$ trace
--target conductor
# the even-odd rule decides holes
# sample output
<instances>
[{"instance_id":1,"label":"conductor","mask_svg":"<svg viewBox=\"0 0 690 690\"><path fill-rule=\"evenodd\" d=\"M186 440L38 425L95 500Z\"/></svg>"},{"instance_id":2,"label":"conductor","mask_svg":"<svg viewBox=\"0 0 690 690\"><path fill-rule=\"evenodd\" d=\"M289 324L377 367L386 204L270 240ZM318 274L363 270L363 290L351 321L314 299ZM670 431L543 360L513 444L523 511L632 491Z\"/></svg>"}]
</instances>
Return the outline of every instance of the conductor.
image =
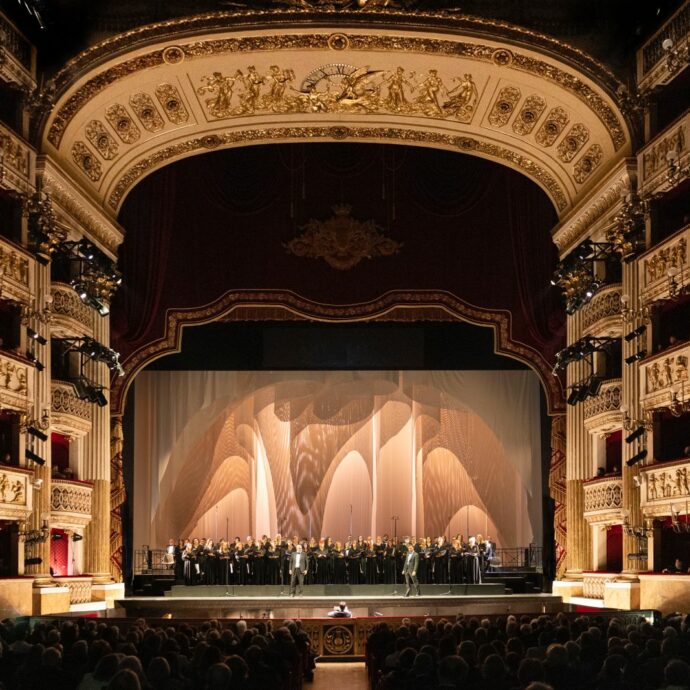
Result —
<instances>
[{"instance_id":1,"label":"conductor","mask_svg":"<svg viewBox=\"0 0 690 690\"><path fill-rule=\"evenodd\" d=\"M289 564L290 586L290 596L294 598L297 585L299 585L299 594L302 595L303 591L304 577L307 571L307 556L302 551L302 545L298 544L295 551L291 554Z\"/></svg>"},{"instance_id":2,"label":"conductor","mask_svg":"<svg viewBox=\"0 0 690 690\"><path fill-rule=\"evenodd\" d=\"M419 564L419 554L415 551L412 543L408 543L408 551L404 560L402 573L404 577L407 588L406 592L404 596L407 597L410 595L411 586L414 585L417 597L420 595L420 589L417 575L417 571Z\"/></svg>"}]
</instances>

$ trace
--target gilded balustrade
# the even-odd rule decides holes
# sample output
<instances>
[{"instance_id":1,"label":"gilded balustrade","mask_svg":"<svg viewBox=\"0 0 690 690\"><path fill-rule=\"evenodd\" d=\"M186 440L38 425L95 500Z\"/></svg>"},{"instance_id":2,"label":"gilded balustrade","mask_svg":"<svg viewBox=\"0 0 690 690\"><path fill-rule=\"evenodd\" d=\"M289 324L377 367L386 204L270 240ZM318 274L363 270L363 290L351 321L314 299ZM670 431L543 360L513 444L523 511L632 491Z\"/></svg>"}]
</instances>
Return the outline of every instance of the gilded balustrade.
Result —
<instances>
[{"instance_id":1,"label":"gilded balustrade","mask_svg":"<svg viewBox=\"0 0 690 690\"><path fill-rule=\"evenodd\" d=\"M592 524L618 524L623 522L621 511L623 504L623 483L622 478L620 474L613 476L607 476L590 480L584 483L584 517Z\"/></svg>"},{"instance_id":2,"label":"gilded balustrade","mask_svg":"<svg viewBox=\"0 0 690 690\"><path fill-rule=\"evenodd\" d=\"M53 316L51 322L51 332L57 337L93 337L94 319L94 310L84 304L72 287L66 284L58 283L52 283L51 290L53 301L52 306Z\"/></svg>"},{"instance_id":3,"label":"gilded balustrade","mask_svg":"<svg viewBox=\"0 0 690 690\"><path fill-rule=\"evenodd\" d=\"M89 482L85 482L53 478L51 482L51 525L66 529L77 529L83 527L91 521L92 513L92 503L93 485Z\"/></svg>"},{"instance_id":4,"label":"gilded balustrade","mask_svg":"<svg viewBox=\"0 0 690 690\"><path fill-rule=\"evenodd\" d=\"M31 514L33 505L33 471L17 467L0 465L0 520L24 521L28 519Z\"/></svg>"},{"instance_id":5,"label":"gilded balustrade","mask_svg":"<svg viewBox=\"0 0 690 690\"><path fill-rule=\"evenodd\" d=\"M58 431L71 437L76 436L83 436L91 430L92 422L92 405L88 402L77 397L76 390L72 383L53 380L51 384L51 418L53 428Z\"/></svg>"},{"instance_id":6,"label":"gilded balustrade","mask_svg":"<svg viewBox=\"0 0 690 690\"><path fill-rule=\"evenodd\" d=\"M622 382L620 378L603 381L598 395L586 399L584 403L584 425L591 432L604 432L621 425L622 415L620 408L622 401Z\"/></svg>"},{"instance_id":7,"label":"gilded balustrade","mask_svg":"<svg viewBox=\"0 0 690 690\"><path fill-rule=\"evenodd\" d=\"M582 308L582 319L583 335L589 335L597 337L619 337L622 331L621 312L621 284L613 284L598 291L589 303Z\"/></svg>"}]
</instances>

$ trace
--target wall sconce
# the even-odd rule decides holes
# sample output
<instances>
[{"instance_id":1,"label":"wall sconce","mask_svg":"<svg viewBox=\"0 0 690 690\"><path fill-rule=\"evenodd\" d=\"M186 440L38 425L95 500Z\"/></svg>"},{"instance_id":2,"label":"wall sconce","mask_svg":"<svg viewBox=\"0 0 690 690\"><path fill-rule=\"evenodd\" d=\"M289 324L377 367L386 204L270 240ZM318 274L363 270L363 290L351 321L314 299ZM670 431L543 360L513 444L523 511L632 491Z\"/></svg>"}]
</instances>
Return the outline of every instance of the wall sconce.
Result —
<instances>
[{"instance_id":1,"label":"wall sconce","mask_svg":"<svg viewBox=\"0 0 690 690\"><path fill-rule=\"evenodd\" d=\"M640 418L632 418L629 414L629 408L625 405L621 405L620 409L624 416L623 423L623 428L627 431L637 430L640 426L646 430L651 430L653 427L653 411L646 409L644 409Z\"/></svg>"},{"instance_id":2,"label":"wall sconce","mask_svg":"<svg viewBox=\"0 0 690 690\"><path fill-rule=\"evenodd\" d=\"M44 432L50 428L51 419L48 409L44 408L40 418L29 418L27 413L22 413L20 420L20 432L24 433L28 433L42 441L47 441L48 437Z\"/></svg>"},{"instance_id":3,"label":"wall sconce","mask_svg":"<svg viewBox=\"0 0 690 690\"><path fill-rule=\"evenodd\" d=\"M682 45L676 45L674 41L671 37L667 37L662 42L662 48L666 56L666 66L669 73L675 74L687 65L690 61L690 52L688 46L687 41Z\"/></svg>"},{"instance_id":4,"label":"wall sconce","mask_svg":"<svg viewBox=\"0 0 690 690\"><path fill-rule=\"evenodd\" d=\"M676 299L682 296L688 292L688 286L685 282L684 273L682 267L674 266L673 265L668 267L666 273L668 280L668 290L670 299Z\"/></svg>"},{"instance_id":5,"label":"wall sconce","mask_svg":"<svg viewBox=\"0 0 690 690\"><path fill-rule=\"evenodd\" d=\"M631 297L624 293L620 298L621 304L621 315L623 322L628 323L635 320L641 320L647 322L651 320L653 305L645 302L633 310L630 306Z\"/></svg>"},{"instance_id":6,"label":"wall sconce","mask_svg":"<svg viewBox=\"0 0 690 690\"><path fill-rule=\"evenodd\" d=\"M646 542L649 537L653 535L653 529L650 519L644 519L644 525L631 525L629 520L630 516L630 512L629 509L623 509L621 513L623 517L623 529L626 535Z\"/></svg>"},{"instance_id":7,"label":"wall sconce","mask_svg":"<svg viewBox=\"0 0 690 690\"><path fill-rule=\"evenodd\" d=\"M686 500L685 511L685 521L680 521L680 507L673 504L670 505L671 515L671 528L676 533L686 533L690 532L690 522L688 516L688 505Z\"/></svg>"},{"instance_id":8,"label":"wall sconce","mask_svg":"<svg viewBox=\"0 0 690 690\"><path fill-rule=\"evenodd\" d=\"M52 317L52 310L53 296L48 294L45 298L45 304L42 309L32 308L29 304L23 303L21 305L21 321L23 325L27 325L32 320L36 320L44 324L49 324Z\"/></svg>"},{"instance_id":9,"label":"wall sconce","mask_svg":"<svg viewBox=\"0 0 690 690\"><path fill-rule=\"evenodd\" d=\"M684 387L684 381L675 383L670 394L670 403L668 407L669 412L675 417L679 417L684 414L690 411L690 400L685 400Z\"/></svg>"},{"instance_id":10,"label":"wall sconce","mask_svg":"<svg viewBox=\"0 0 690 690\"><path fill-rule=\"evenodd\" d=\"M26 529L26 523L20 523L18 534L19 539L27 545L31 546L32 544L43 543L47 540L50 533L49 522L50 515L47 513L41 513L41 527L38 529Z\"/></svg>"}]
</instances>

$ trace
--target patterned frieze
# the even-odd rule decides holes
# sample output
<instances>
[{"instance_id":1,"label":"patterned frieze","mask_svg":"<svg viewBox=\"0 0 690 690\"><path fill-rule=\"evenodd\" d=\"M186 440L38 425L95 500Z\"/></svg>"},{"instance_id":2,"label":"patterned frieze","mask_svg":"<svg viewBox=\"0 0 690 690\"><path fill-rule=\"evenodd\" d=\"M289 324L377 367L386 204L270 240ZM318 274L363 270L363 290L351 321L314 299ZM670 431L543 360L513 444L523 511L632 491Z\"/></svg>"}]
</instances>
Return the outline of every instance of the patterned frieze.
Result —
<instances>
[{"instance_id":1,"label":"patterned frieze","mask_svg":"<svg viewBox=\"0 0 690 690\"><path fill-rule=\"evenodd\" d=\"M32 484L33 472L22 468L6 466L0 466L0 520L26 520L30 515L32 511L33 488Z\"/></svg>"},{"instance_id":2,"label":"patterned frieze","mask_svg":"<svg viewBox=\"0 0 690 690\"><path fill-rule=\"evenodd\" d=\"M57 337L79 337L86 336L93 337L94 319L94 311L82 302L73 287L65 284L53 282L51 286L51 293L53 298L52 307L53 314L50 325L52 334Z\"/></svg>"},{"instance_id":3,"label":"patterned frieze","mask_svg":"<svg viewBox=\"0 0 690 690\"><path fill-rule=\"evenodd\" d=\"M589 303L582 308L582 321L583 335L614 337L620 336L622 331L621 314L621 284L614 284L605 287L597 292Z\"/></svg>"},{"instance_id":4,"label":"patterned frieze","mask_svg":"<svg viewBox=\"0 0 690 690\"><path fill-rule=\"evenodd\" d=\"M680 120L673 123L660 133L637 153L638 166L639 193L645 195L666 191L680 180L673 182L669 181L669 159L678 167L683 167L690 162L690 153L688 147L688 136L690 132L690 112Z\"/></svg>"},{"instance_id":5,"label":"patterned frieze","mask_svg":"<svg viewBox=\"0 0 690 690\"><path fill-rule=\"evenodd\" d=\"M0 294L3 298L26 304L30 303L33 273L35 266L35 260L27 251L0 236ZM0 223L4 222L4 218L0 218Z\"/></svg>"},{"instance_id":6,"label":"patterned frieze","mask_svg":"<svg viewBox=\"0 0 690 690\"><path fill-rule=\"evenodd\" d=\"M0 401L2 408L22 412L26 412L29 406L29 402L32 398L34 375L34 368L28 365L24 360L0 353Z\"/></svg>"},{"instance_id":7,"label":"patterned frieze","mask_svg":"<svg viewBox=\"0 0 690 690\"><path fill-rule=\"evenodd\" d=\"M615 573L594 572L592 573L583 573L583 597L593 599L603 599L604 597L606 583L611 582L615 582L619 575Z\"/></svg>"},{"instance_id":8,"label":"patterned frieze","mask_svg":"<svg viewBox=\"0 0 690 690\"><path fill-rule=\"evenodd\" d=\"M679 403L684 399L690 399L690 388L688 384L688 363L690 356L690 344L685 343L675 347L664 350L644 360L640 367L640 398L645 408L668 407L671 403L674 395Z\"/></svg>"},{"instance_id":9,"label":"patterned frieze","mask_svg":"<svg viewBox=\"0 0 690 690\"><path fill-rule=\"evenodd\" d=\"M73 384L59 381L51 381L51 423L54 429L70 437L86 435L91 429L92 423L92 405L88 402L77 397L76 391Z\"/></svg>"},{"instance_id":10,"label":"patterned frieze","mask_svg":"<svg viewBox=\"0 0 690 690\"><path fill-rule=\"evenodd\" d=\"M36 154L35 150L6 125L0 122L0 188L11 189L20 192L26 192L33 188L33 173L35 169Z\"/></svg>"},{"instance_id":11,"label":"patterned frieze","mask_svg":"<svg viewBox=\"0 0 690 690\"><path fill-rule=\"evenodd\" d=\"M74 577L73 576L56 578L59 585L68 587L70 595L70 604L82 604L91 602L92 577Z\"/></svg>"},{"instance_id":12,"label":"patterned frieze","mask_svg":"<svg viewBox=\"0 0 690 690\"><path fill-rule=\"evenodd\" d=\"M623 483L621 475L592 479L584 484L584 517L592 524L619 524L623 522L621 511L623 504Z\"/></svg>"},{"instance_id":13,"label":"patterned frieze","mask_svg":"<svg viewBox=\"0 0 690 690\"><path fill-rule=\"evenodd\" d=\"M690 226L687 226L640 256L637 263L638 273L638 280L641 292L641 300L645 303L669 298L674 282L679 288L690 280L688 261L688 245L690 241Z\"/></svg>"},{"instance_id":14,"label":"patterned frieze","mask_svg":"<svg viewBox=\"0 0 690 690\"><path fill-rule=\"evenodd\" d=\"M83 482L53 478L51 482L51 524L66 529L78 529L89 523L92 517L92 501L93 485L88 482Z\"/></svg>"},{"instance_id":15,"label":"patterned frieze","mask_svg":"<svg viewBox=\"0 0 690 690\"><path fill-rule=\"evenodd\" d=\"M645 514L652 516L669 516L673 512L683 515L687 514L690 497L690 459L673 462L654 464L641 470L642 485L641 492L641 501Z\"/></svg>"},{"instance_id":16,"label":"patterned frieze","mask_svg":"<svg viewBox=\"0 0 690 690\"><path fill-rule=\"evenodd\" d=\"M584 420L585 426L591 433L603 433L621 425L622 417L620 407L622 403L622 379L611 379L602 383L600 391L596 396L587 398L584 402Z\"/></svg>"}]
</instances>

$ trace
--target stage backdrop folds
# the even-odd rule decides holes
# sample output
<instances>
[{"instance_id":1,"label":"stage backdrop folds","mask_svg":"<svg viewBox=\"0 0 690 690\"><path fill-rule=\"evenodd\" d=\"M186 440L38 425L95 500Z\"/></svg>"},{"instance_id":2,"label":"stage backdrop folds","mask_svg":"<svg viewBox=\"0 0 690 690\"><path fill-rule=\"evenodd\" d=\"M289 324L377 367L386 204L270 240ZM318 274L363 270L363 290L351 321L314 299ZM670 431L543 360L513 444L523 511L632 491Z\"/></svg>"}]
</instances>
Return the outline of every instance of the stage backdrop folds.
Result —
<instances>
[{"instance_id":1,"label":"stage backdrop folds","mask_svg":"<svg viewBox=\"0 0 690 690\"><path fill-rule=\"evenodd\" d=\"M161 547L170 538L203 536L215 538L281 533L291 536L327 535L344 542L348 535L439 535L488 533L503 547L541 543L539 383L532 371L379 371L303 372L157 371L141 373L136 379L134 543Z\"/></svg>"}]
</instances>

